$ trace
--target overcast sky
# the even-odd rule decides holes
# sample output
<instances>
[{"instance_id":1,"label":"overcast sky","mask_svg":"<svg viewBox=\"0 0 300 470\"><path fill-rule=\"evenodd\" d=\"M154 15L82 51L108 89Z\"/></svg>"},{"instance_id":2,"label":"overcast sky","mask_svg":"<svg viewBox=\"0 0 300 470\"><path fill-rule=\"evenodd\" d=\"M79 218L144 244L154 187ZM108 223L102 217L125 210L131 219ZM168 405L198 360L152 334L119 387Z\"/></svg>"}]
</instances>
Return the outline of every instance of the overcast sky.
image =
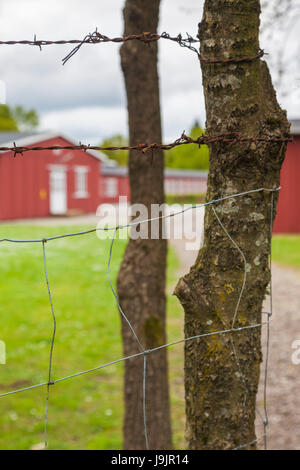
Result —
<instances>
[{"instance_id":1,"label":"overcast sky","mask_svg":"<svg viewBox=\"0 0 300 470\"><path fill-rule=\"evenodd\" d=\"M41 53L37 47L21 46L0 46L0 79L6 83L7 104L20 104L37 110L41 118L41 128L61 132L83 142L99 143L102 139L116 133L127 134L127 118L125 93L122 74L120 69L119 44L86 45L63 67L60 60L71 50L73 46L45 46ZM121 35L123 31L122 12L125 0L19 0L0 0L0 38L5 40L14 39L33 39L34 34L40 39L81 39L96 28L105 35L112 36ZM176 43L160 40L159 45L159 63L163 129L164 140L177 138L183 130L187 131L196 118L204 125L205 113L201 85L201 75L197 56L188 50L180 48ZM188 32L194 37L197 33L197 25L202 15L202 0L162 0L158 32L166 31L173 35ZM290 118L300 117L300 93L294 93L300 86L299 64L297 63L290 81L291 94L281 98L281 105L287 108ZM289 44L294 44L298 33L298 29L289 38ZM272 40L267 46L269 53L274 45Z\"/></svg>"}]
</instances>

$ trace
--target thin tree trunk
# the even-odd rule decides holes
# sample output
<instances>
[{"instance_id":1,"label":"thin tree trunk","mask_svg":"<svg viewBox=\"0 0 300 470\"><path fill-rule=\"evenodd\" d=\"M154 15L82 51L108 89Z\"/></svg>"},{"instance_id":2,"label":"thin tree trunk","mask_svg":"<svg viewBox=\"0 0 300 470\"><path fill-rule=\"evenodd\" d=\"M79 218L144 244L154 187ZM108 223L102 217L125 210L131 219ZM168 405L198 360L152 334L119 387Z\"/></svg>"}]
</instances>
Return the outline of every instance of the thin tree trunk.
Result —
<instances>
[{"instance_id":1,"label":"thin tree trunk","mask_svg":"<svg viewBox=\"0 0 300 470\"><path fill-rule=\"evenodd\" d=\"M262 304L270 278L268 259L270 236L270 208L272 193L276 207L278 193L259 192L236 198L231 198L215 205L216 217L211 206L206 209L204 244L191 271L179 281L175 291L185 310L185 336L189 336L231 328L234 322L234 328L260 323L262 318ZM185 343L185 379L187 426L186 431L187 444L190 449L228 449L237 447L255 440L255 408L261 359L261 332L259 327L235 333L209 337ZM286 114L278 105L266 63L262 59L236 64L202 64L203 79L207 116L207 132L212 135L229 132L239 132L247 136L287 137L289 130ZM218 198L262 187L273 188L279 186L281 166L285 155L286 144L253 142L228 145L221 143L211 145L207 200ZM255 56L259 48L259 24L260 0L206 0L202 22L198 25L202 57L223 59ZM235 322L234 316L243 283L245 267L247 276L245 290L240 303ZM240 252L219 224L217 217L246 257L246 267ZM246 448L256 448L254 443Z\"/></svg>"},{"instance_id":2,"label":"thin tree trunk","mask_svg":"<svg viewBox=\"0 0 300 470\"><path fill-rule=\"evenodd\" d=\"M166 306L165 289L165 280L167 247L166 240L158 239L130 239L118 277L118 293L122 307L137 333L145 349L164 344L166 340L165 325ZM146 45L132 40L121 47L121 59L127 92L129 123L130 143L150 142L161 142L161 127L158 74L157 69L157 43ZM153 449L171 449L171 436L167 357L166 350L147 356L146 409L149 445ZM130 151L129 172L131 204L144 204L150 210L152 204L162 204L164 200L164 169L163 152L159 150L143 155L136 151ZM145 449L142 391L143 385L143 357L125 361L125 386L124 449ZM144 32L156 32L157 26L160 0L127 0L124 11L125 27L125 35ZM122 321L122 327L124 354L129 355L139 351L138 345L126 322Z\"/></svg>"}]
</instances>

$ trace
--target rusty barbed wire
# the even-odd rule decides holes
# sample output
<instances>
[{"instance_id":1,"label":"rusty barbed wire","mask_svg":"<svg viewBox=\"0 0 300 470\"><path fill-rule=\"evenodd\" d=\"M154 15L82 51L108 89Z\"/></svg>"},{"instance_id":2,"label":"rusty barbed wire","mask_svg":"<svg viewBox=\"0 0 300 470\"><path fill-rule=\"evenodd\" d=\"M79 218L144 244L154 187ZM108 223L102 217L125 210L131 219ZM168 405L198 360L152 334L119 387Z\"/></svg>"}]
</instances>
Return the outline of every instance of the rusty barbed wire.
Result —
<instances>
[{"instance_id":1,"label":"rusty barbed wire","mask_svg":"<svg viewBox=\"0 0 300 470\"><path fill-rule=\"evenodd\" d=\"M24 45L35 46L42 50L42 46L53 45L58 45L77 44L62 60L63 65L77 53L84 44L95 44L112 42L115 43L123 43L134 40L149 44L156 42L161 39L169 40L178 44L182 47L187 48L193 52L196 53L201 63L212 64L223 64L248 62L256 60L260 58L265 54L264 50L259 50L257 54L253 56L243 57L219 58L209 58L201 57L199 50L192 45L196 43L200 43L200 39L192 37L188 32L185 37L180 33L176 36L171 36L167 31L160 34L149 32L145 32L141 33L115 37L111 38L102 34L97 29L92 33L87 34L82 40L77 39L65 40L37 40L36 35L34 35L34 40L18 40L0 41L0 45Z\"/></svg>"},{"instance_id":2,"label":"rusty barbed wire","mask_svg":"<svg viewBox=\"0 0 300 470\"><path fill-rule=\"evenodd\" d=\"M235 63L250 62L258 59L262 57L266 54L264 50L259 48L259 52L255 55L254 56L230 58L219 59L215 58L207 59L209 58L202 58L199 54L199 59L201 63L214 64L226 64Z\"/></svg>"},{"instance_id":3,"label":"rusty barbed wire","mask_svg":"<svg viewBox=\"0 0 300 470\"><path fill-rule=\"evenodd\" d=\"M166 39L178 43L181 47L185 47L193 51L199 56L199 51L191 45L194 43L200 43L199 39L195 39L188 32L184 38L181 33L176 36L172 36L166 32L160 34L148 32L144 32L139 34L133 34L124 36L120 36L111 38L98 32L97 28L93 33L89 33L82 39L60 40L37 40L35 35L33 40L16 40L0 41L0 45L22 45L37 46L41 50L43 46L52 45L59 45L76 44L76 47L62 60L63 65L74 55L75 55L84 44L95 44L111 42L116 43L122 43L134 40L142 42L149 45L151 42L155 42L161 39Z\"/></svg>"},{"instance_id":4,"label":"rusty barbed wire","mask_svg":"<svg viewBox=\"0 0 300 470\"><path fill-rule=\"evenodd\" d=\"M211 136L204 134L194 139L183 132L181 136L173 142L166 144L152 143L150 144L146 143L124 146L100 146L80 143L77 145L62 145L40 146L17 146L15 142L13 146L0 146L0 152L13 152L15 157L20 154L30 151L59 150L81 150L85 152L89 150L108 151L112 151L125 150L129 151L134 150L138 151L144 154L150 150L170 150L181 145L195 144L199 146L220 143L224 143L230 145L241 143L263 142L268 143L275 142L273 143L293 142L293 138L290 136L285 137L255 136L246 136L236 132L222 134Z\"/></svg>"},{"instance_id":5,"label":"rusty barbed wire","mask_svg":"<svg viewBox=\"0 0 300 470\"><path fill-rule=\"evenodd\" d=\"M156 42L161 39L166 39L177 43L181 46L189 49L200 57L199 51L191 44L195 43L199 43L201 40L193 38L189 33L186 33L186 37L183 37L181 33L176 36L172 36L166 32L160 34L148 32L144 32L139 34L134 34L123 36L118 37L110 38L100 33L96 30L92 33L86 35L84 39L62 60L63 65L72 57L79 51L83 44L88 43L101 43L106 42L123 43L134 40L140 41L146 44L149 44L153 42Z\"/></svg>"}]
</instances>

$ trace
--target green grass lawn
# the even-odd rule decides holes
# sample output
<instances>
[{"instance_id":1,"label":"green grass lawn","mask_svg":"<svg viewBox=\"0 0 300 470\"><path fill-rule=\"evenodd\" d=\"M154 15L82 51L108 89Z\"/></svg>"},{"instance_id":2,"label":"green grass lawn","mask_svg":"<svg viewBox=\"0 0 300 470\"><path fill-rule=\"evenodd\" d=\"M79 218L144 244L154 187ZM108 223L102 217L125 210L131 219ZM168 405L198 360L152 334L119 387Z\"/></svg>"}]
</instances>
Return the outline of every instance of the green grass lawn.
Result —
<instances>
[{"instance_id":1,"label":"green grass lawn","mask_svg":"<svg viewBox=\"0 0 300 470\"><path fill-rule=\"evenodd\" d=\"M272 252L272 257L275 261L280 263L280 264L297 268L300 268L300 235L276 235L273 237Z\"/></svg>"},{"instance_id":2,"label":"green grass lawn","mask_svg":"<svg viewBox=\"0 0 300 470\"><path fill-rule=\"evenodd\" d=\"M97 366L122 357L119 314L106 278L106 269L110 240L98 240L94 233L83 237L67 238L46 243L48 273L57 320L57 333L54 352L53 378L58 378ZM47 373L52 326L52 320L45 280L41 244L10 244L5 242L0 244L0 313L1 319L0 340L5 341L7 350L7 365L0 365L0 393L47 381ZM122 415L123 411L122 388L123 365L121 363L90 374L68 380L51 387L48 426L49 449L117 449L122 447ZM44 387L14 395L0 398L0 449L29 449L43 442L43 433L46 389ZM183 346L169 348L172 413L175 448L184 448L184 401L182 380L183 372ZM183 337L182 311L175 297L170 295L176 279L177 259L170 250L168 266L168 341ZM79 230L83 227L32 227L20 225L0 225L1 236L17 238L36 238ZM126 245L125 240L116 240L114 247L111 269L111 278L115 281L120 261Z\"/></svg>"}]
</instances>

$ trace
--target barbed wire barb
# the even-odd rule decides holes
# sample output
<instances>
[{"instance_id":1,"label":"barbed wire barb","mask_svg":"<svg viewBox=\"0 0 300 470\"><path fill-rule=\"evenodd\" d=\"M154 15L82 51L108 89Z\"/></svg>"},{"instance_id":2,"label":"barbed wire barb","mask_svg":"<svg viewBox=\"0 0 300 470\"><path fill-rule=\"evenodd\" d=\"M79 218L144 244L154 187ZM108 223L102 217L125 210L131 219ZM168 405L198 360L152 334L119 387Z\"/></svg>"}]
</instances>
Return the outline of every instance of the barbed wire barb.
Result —
<instances>
[{"instance_id":1,"label":"barbed wire barb","mask_svg":"<svg viewBox=\"0 0 300 470\"><path fill-rule=\"evenodd\" d=\"M158 149L165 150L167 151L179 146L193 144L200 146L221 143L228 145L230 145L257 142L266 143L276 143L293 142L293 139L290 135L285 137L255 136L248 136L233 132L211 136L204 133L196 138L192 138L184 133L177 139L171 143L163 144L154 142L150 144L146 143L124 146L100 146L88 144L82 144L80 141L78 145L62 145L40 146L17 146L15 141L12 146L0 146L0 152L13 152L15 158L19 154L23 155L23 153L31 151L60 150L80 150L84 151L93 150L104 151L135 150L144 154L150 150L152 151Z\"/></svg>"},{"instance_id":2,"label":"barbed wire barb","mask_svg":"<svg viewBox=\"0 0 300 470\"><path fill-rule=\"evenodd\" d=\"M243 57L219 58L209 58L201 57L199 50L191 44L200 43L200 39L192 37L188 32L184 38L180 32L177 36L172 36L166 32L160 34L148 32L115 37L111 38L98 32L98 27L96 30L92 33L85 35L83 39L59 40L37 40L34 34L34 41L26 40L18 40L0 41L0 45L19 45L38 46L42 51L42 46L53 45L77 44L62 60L62 64L65 65L81 48L85 44L96 44L112 42L113 43L123 43L134 40L142 42L149 45L153 42L157 42L161 39L169 40L176 43L180 46L188 49L195 53L202 64L223 64L240 63L254 61L261 58L265 54L264 50L259 49L256 55Z\"/></svg>"}]
</instances>

